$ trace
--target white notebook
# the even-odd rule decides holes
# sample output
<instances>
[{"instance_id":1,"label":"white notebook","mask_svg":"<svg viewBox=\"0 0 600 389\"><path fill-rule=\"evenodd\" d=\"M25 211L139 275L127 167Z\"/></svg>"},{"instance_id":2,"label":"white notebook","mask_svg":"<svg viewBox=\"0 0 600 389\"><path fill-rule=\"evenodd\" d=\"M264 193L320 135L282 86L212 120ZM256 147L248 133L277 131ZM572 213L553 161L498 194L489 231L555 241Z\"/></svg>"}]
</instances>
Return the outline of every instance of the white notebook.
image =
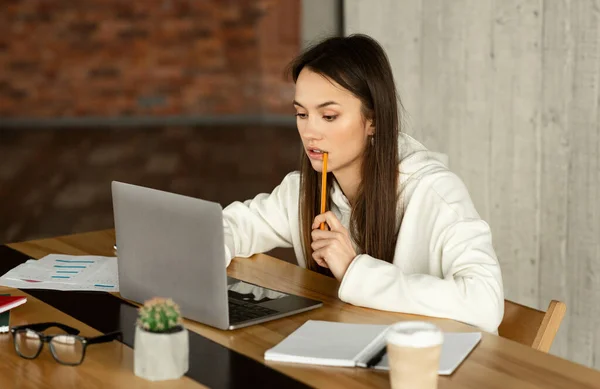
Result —
<instances>
[{"instance_id":1,"label":"white notebook","mask_svg":"<svg viewBox=\"0 0 600 389\"><path fill-rule=\"evenodd\" d=\"M367 362L385 346L385 333L389 326L385 325L355 324L309 320L299 328L274 347L265 352L265 360L273 361L330 366L355 367L367 367ZM481 332L460 333L454 332L444 332L444 340L441 353L438 374L450 376L481 340ZM386 355L372 368L384 370L389 370L387 355Z\"/></svg>"}]
</instances>

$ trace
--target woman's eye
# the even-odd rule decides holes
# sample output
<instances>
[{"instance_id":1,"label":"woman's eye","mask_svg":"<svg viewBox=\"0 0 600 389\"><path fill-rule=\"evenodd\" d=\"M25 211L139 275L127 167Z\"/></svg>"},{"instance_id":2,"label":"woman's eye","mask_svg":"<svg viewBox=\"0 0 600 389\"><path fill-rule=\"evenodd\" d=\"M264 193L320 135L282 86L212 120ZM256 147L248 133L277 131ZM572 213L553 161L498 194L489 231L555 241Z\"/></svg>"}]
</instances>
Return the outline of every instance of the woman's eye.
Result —
<instances>
[{"instance_id":1,"label":"woman's eye","mask_svg":"<svg viewBox=\"0 0 600 389\"><path fill-rule=\"evenodd\" d=\"M295 116L301 119L305 119L307 116L307 114L303 113L296 113L296 115Z\"/></svg>"},{"instance_id":2,"label":"woman's eye","mask_svg":"<svg viewBox=\"0 0 600 389\"><path fill-rule=\"evenodd\" d=\"M325 119L325 120L330 122L336 119L337 117L337 115L326 115L322 117Z\"/></svg>"}]
</instances>

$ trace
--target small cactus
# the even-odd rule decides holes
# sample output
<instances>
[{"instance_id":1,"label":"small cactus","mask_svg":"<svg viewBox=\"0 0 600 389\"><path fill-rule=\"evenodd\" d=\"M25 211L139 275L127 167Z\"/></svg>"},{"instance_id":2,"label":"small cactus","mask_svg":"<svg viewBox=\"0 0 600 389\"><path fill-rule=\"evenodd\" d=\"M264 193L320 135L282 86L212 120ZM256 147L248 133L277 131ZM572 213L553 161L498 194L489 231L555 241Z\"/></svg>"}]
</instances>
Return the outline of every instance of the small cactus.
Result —
<instances>
[{"instance_id":1,"label":"small cactus","mask_svg":"<svg viewBox=\"0 0 600 389\"><path fill-rule=\"evenodd\" d=\"M143 306L139 308L139 316L136 324L147 331L156 333L173 332L182 326L182 321L179 307L172 299L155 297L145 302Z\"/></svg>"}]
</instances>

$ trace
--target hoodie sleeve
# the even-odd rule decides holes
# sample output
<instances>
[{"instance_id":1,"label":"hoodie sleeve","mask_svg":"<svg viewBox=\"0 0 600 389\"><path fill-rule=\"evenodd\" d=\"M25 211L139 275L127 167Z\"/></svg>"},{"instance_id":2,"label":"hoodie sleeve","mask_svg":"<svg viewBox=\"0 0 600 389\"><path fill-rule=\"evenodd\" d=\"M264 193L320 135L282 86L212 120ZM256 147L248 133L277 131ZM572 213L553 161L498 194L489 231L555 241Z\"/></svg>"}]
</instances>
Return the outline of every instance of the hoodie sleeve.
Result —
<instances>
[{"instance_id":1,"label":"hoodie sleeve","mask_svg":"<svg viewBox=\"0 0 600 389\"><path fill-rule=\"evenodd\" d=\"M255 254L265 252L277 247L292 247L292 242L289 212L297 212L297 205L299 193L299 173L295 172L287 175L283 180L270 194L262 193L249 200L242 202L237 201L232 203L223 210L223 217L226 260L227 267L234 257L249 257ZM291 210L289 204L297 204Z\"/></svg>"},{"instance_id":2,"label":"hoodie sleeve","mask_svg":"<svg viewBox=\"0 0 600 389\"><path fill-rule=\"evenodd\" d=\"M431 189L413 204L420 209L414 230L420 230L422 225L434 225L426 228L431 231L431 240L427 239L430 249L428 260L429 274L405 274L401 266L402 258L394 257L394 264L366 255L358 255L347 270L339 289L339 298L348 303L371 308L437 317L448 318L476 326L486 331L496 332L503 316L504 300L500 267L493 248L490 229L487 223L477 217L465 217L435 191ZM467 201L467 210L472 206L465 187L453 181L455 195L458 189L460 201Z\"/></svg>"}]
</instances>

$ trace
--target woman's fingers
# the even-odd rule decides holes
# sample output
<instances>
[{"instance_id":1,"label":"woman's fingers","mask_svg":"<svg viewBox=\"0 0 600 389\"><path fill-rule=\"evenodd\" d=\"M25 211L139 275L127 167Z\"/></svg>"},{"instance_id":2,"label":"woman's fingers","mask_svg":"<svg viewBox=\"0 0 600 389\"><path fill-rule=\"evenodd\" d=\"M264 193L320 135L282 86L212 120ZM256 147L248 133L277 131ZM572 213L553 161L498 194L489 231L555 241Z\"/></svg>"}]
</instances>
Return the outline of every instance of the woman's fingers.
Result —
<instances>
[{"instance_id":1,"label":"woman's fingers","mask_svg":"<svg viewBox=\"0 0 600 389\"><path fill-rule=\"evenodd\" d=\"M317 240L314 240L311 244L312 249L315 251L319 250L328 246L332 244L333 243L333 239L321 239Z\"/></svg>"},{"instance_id":2,"label":"woman's fingers","mask_svg":"<svg viewBox=\"0 0 600 389\"><path fill-rule=\"evenodd\" d=\"M321 252L321 250L313 252L312 256L316 263L320 266L326 268L328 268L328 266Z\"/></svg>"},{"instance_id":3,"label":"woman's fingers","mask_svg":"<svg viewBox=\"0 0 600 389\"><path fill-rule=\"evenodd\" d=\"M320 240L337 239L341 237L340 232L329 231L316 229L311 232L311 236L313 240L313 241Z\"/></svg>"},{"instance_id":4,"label":"woman's fingers","mask_svg":"<svg viewBox=\"0 0 600 389\"><path fill-rule=\"evenodd\" d=\"M325 222L329 227L331 231L341 231L345 229L333 212L329 211L322 214L316 216L312 226L313 229L319 228L321 223Z\"/></svg>"}]
</instances>

